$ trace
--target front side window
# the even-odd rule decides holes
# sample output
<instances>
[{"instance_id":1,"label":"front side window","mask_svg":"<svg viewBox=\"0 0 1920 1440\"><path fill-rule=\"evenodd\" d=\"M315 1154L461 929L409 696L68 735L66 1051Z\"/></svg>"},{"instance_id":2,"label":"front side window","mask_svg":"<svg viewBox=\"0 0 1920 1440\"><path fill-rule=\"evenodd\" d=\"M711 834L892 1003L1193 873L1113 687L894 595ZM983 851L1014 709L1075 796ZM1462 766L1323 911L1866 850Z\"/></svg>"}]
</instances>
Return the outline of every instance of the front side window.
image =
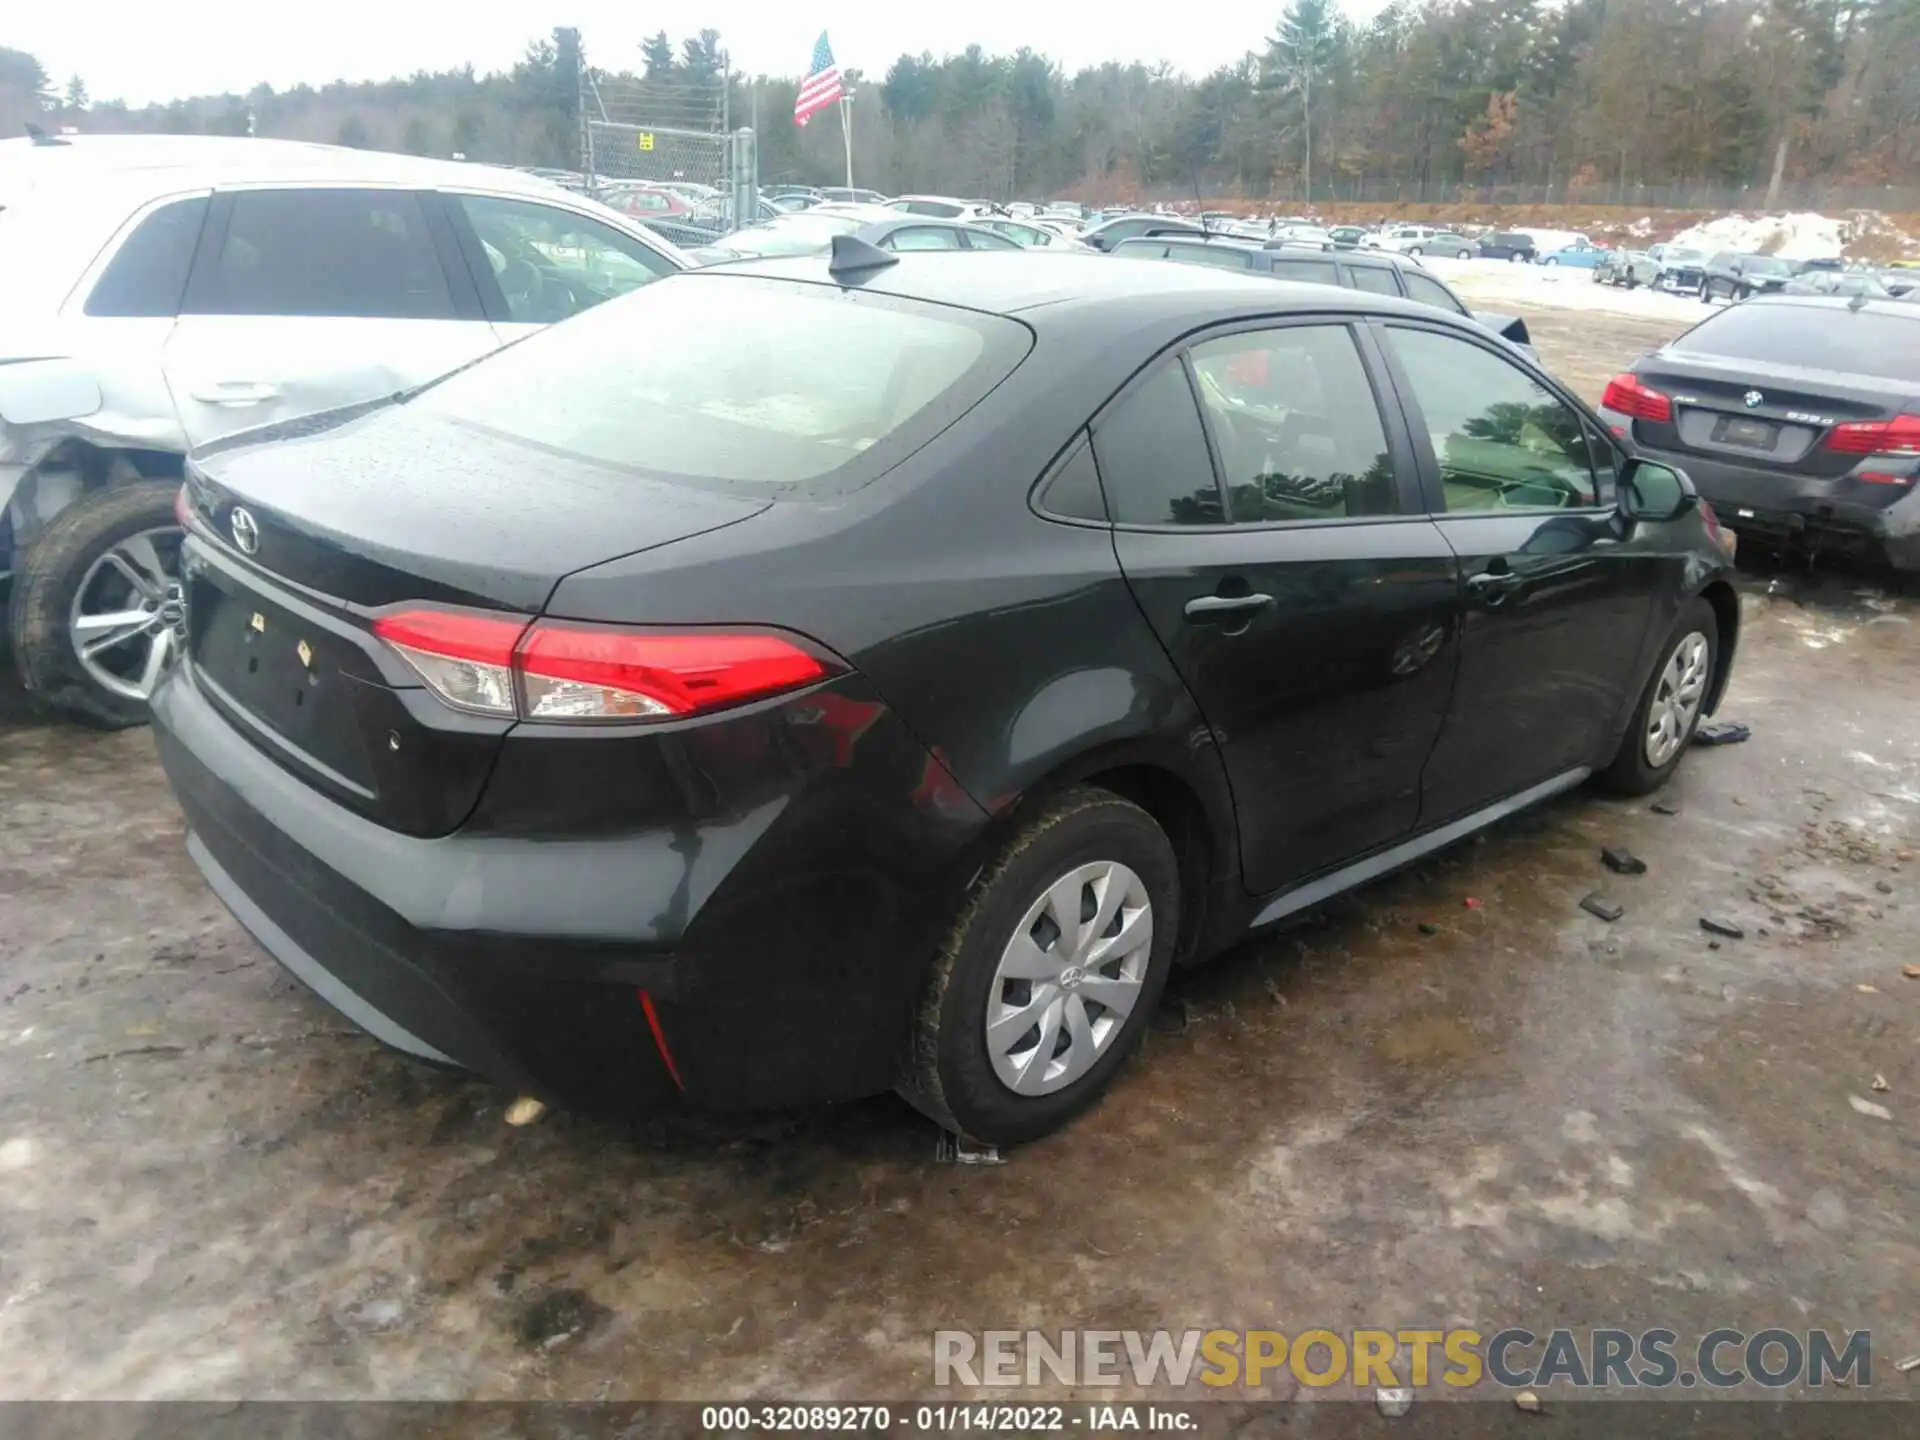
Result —
<instances>
[{"instance_id":1,"label":"front side window","mask_svg":"<svg viewBox=\"0 0 1920 1440\"><path fill-rule=\"evenodd\" d=\"M182 313L201 314L442 319L455 315L446 277L431 238L420 197L409 191L301 189L235 192L228 223L212 255L202 257L189 286Z\"/></svg>"},{"instance_id":2,"label":"front side window","mask_svg":"<svg viewBox=\"0 0 1920 1440\"><path fill-rule=\"evenodd\" d=\"M1589 432L1578 413L1515 364L1459 337L1396 326L1388 331L1439 466L1446 513L1591 507L1598 503Z\"/></svg>"},{"instance_id":3,"label":"front side window","mask_svg":"<svg viewBox=\"0 0 1920 1440\"><path fill-rule=\"evenodd\" d=\"M977 250L1014 251L1023 248L1014 240L991 231L976 228L965 233L966 248Z\"/></svg>"},{"instance_id":4,"label":"front side window","mask_svg":"<svg viewBox=\"0 0 1920 1440\"><path fill-rule=\"evenodd\" d=\"M622 471L746 493L838 493L866 483L896 464L968 410L1025 357L1031 333L1015 321L876 295L711 273L674 276L525 339L423 391L407 408L464 427Z\"/></svg>"},{"instance_id":5,"label":"front side window","mask_svg":"<svg viewBox=\"0 0 1920 1440\"><path fill-rule=\"evenodd\" d=\"M1466 308L1440 284L1428 276L1410 271L1404 275L1407 297L1413 300L1436 306L1455 314L1467 314Z\"/></svg>"},{"instance_id":6,"label":"front side window","mask_svg":"<svg viewBox=\"0 0 1920 1440\"><path fill-rule=\"evenodd\" d=\"M1191 353L1197 387L1228 491L1231 519L1238 524L1391 515L1400 509L1385 431L1352 331L1345 325L1303 325L1237 334L1201 343Z\"/></svg>"},{"instance_id":7,"label":"front side window","mask_svg":"<svg viewBox=\"0 0 1920 1440\"><path fill-rule=\"evenodd\" d=\"M477 234L504 305L506 318L519 323L554 323L673 272L675 266L642 242L596 220L538 202L471 195L453 196Z\"/></svg>"}]
</instances>

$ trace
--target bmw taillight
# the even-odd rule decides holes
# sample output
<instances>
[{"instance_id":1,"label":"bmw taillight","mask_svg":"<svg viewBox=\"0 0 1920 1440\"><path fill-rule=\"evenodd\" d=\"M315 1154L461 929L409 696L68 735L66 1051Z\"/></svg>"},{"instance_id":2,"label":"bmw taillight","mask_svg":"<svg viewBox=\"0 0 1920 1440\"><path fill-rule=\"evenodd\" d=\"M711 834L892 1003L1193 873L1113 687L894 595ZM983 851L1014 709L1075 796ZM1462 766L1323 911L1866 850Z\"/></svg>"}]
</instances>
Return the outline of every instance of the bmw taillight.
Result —
<instances>
[{"instance_id":1,"label":"bmw taillight","mask_svg":"<svg viewBox=\"0 0 1920 1440\"><path fill-rule=\"evenodd\" d=\"M1602 407L1640 419L1659 422L1671 421L1672 407L1669 397L1645 385L1638 376L1628 372L1615 377L1606 385L1601 402Z\"/></svg>"},{"instance_id":2,"label":"bmw taillight","mask_svg":"<svg viewBox=\"0 0 1920 1440\"><path fill-rule=\"evenodd\" d=\"M841 667L810 647L770 630L648 631L626 627L436 610L411 610L378 618L372 628L444 703L470 713L561 723L675 719L717 710L809 685L841 672Z\"/></svg>"},{"instance_id":3,"label":"bmw taillight","mask_svg":"<svg viewBox=\"0 0 1920 1440\"><path fill-rule=\"evenodd\" d=\"M1841 453L1870 455L1881 454L1920 454L1920 416L1903 414L1886 421L1858 422L1844 422L1834 426L1825 440L1825 449Z\"/></svg>"}]
</instances>

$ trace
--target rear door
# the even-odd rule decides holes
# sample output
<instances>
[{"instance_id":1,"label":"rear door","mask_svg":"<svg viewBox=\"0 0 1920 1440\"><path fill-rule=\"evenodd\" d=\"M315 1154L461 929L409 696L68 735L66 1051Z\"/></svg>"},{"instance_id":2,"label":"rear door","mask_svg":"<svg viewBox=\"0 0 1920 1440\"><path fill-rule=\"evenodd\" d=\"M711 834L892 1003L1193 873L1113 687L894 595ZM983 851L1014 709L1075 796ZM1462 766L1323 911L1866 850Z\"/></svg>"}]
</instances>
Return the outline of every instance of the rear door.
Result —
<instances>
[{"instance_id":1,"label":"rear door","mask_svg":"<svg viewBox=\"0 0 1920 1440\"><path fill-rule=\"evenodd\" d=\"M1214 334L1144 372L1095 423L1092 439L1123 571L1150 624L1186 680L1218 742L1232 783L1248 890L1267 893L1397 840L1417 823L1421 771L1444 718L1452 688L1460 602L1455 559L1435 524L1422 514L1414 464L1404 431L1380 405L1366 332L1338 315Z\"/></svg>"},{"instance_id":2,"label":"rear door","mask_svg":"<svg viewBox=\"0 0 1920 1440\"><path fill-rule=\"evenodd\" d=\"M244 189L216 194L204 228L178 319L163 351L164 374L190 445L198 446L228 433L385 396L423 383L491 351L498 343L447 229L414 190L317 188Z\"/></svg>"},{"instance_id":3,"label":"rear door","mask_svg":"<svg viewBox=\"0 0 1920 1440\"><path fill-rule=\"evenodd\" d=\"M1658 586L1677 583L1659 526L1624 532L1612 503L1615 453L1594 422L1540 376L1496 349L1500 342L1407 320L1379 325L1426 481L1426 505L1460 562L1465 616L1455 699L1422 781L1421 825L1439 823L1584 765L1595 765L1633 690L1638 652Z\"/></svg>"}]
</instances>

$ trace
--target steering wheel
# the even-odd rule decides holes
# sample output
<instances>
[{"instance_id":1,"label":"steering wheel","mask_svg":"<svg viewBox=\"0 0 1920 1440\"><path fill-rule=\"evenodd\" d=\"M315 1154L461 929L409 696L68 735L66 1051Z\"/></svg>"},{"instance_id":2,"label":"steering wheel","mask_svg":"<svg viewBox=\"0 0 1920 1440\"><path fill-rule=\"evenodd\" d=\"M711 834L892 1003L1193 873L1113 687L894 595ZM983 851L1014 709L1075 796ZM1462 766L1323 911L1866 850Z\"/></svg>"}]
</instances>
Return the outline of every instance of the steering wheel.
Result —
<instances>
[{"instance_id":1,"label":"steering wheel","mask_svg":"<svg viewBox=\"0 0 1920 1440\"><path fill-rule=\"evenodd\" d=\"M517 320L539 320L546 315L546 283L538 267L523 258L513 257L508 259L497 278L510 314Z\"/></svg>"}]
</instances>

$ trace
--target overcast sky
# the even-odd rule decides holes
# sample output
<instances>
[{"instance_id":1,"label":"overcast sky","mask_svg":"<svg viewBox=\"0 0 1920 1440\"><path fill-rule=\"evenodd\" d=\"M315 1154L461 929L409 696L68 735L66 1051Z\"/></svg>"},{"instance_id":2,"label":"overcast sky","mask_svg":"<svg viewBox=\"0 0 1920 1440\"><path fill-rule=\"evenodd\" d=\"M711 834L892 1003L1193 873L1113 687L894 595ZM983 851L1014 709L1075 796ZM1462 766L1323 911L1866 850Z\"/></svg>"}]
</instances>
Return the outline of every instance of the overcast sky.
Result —
<instances>
[{"instance_id":1,"label":"overcast sky","mask_svg":"<svg viewBox=\"0 0 1920 1440\"><path fill-rule=\"evenodd\" d=\"M591 60L606 67L637 61L637 42L663 26L676 41L706 26L717 28L740 71L800 73L821 28L828 29L837 61L877 75L902 52L950 53L976 41L991 52L1010 52L1024 43L1073 67L1109 60L1164 60L1198 74L1260 46L1286 2L1186 7L1116 5L1099 0L971 0L962 4L925 4L912 0L834 0L820 4L775 0L677 0L648 5L629 0L532 0L511 4L408 0L324 0L316 5L234 0L9 0L0 43L34 54L59 85L80 73L94 99L123 98L136 104L194 94L245 91L262 80L278 88L337 79L372 80L471 63L480 71L508 67L531 39L558 25L578 25ZM1346 0L1348 13L1371 13L1381 0Z\"/></svg>"}]
</instances>

